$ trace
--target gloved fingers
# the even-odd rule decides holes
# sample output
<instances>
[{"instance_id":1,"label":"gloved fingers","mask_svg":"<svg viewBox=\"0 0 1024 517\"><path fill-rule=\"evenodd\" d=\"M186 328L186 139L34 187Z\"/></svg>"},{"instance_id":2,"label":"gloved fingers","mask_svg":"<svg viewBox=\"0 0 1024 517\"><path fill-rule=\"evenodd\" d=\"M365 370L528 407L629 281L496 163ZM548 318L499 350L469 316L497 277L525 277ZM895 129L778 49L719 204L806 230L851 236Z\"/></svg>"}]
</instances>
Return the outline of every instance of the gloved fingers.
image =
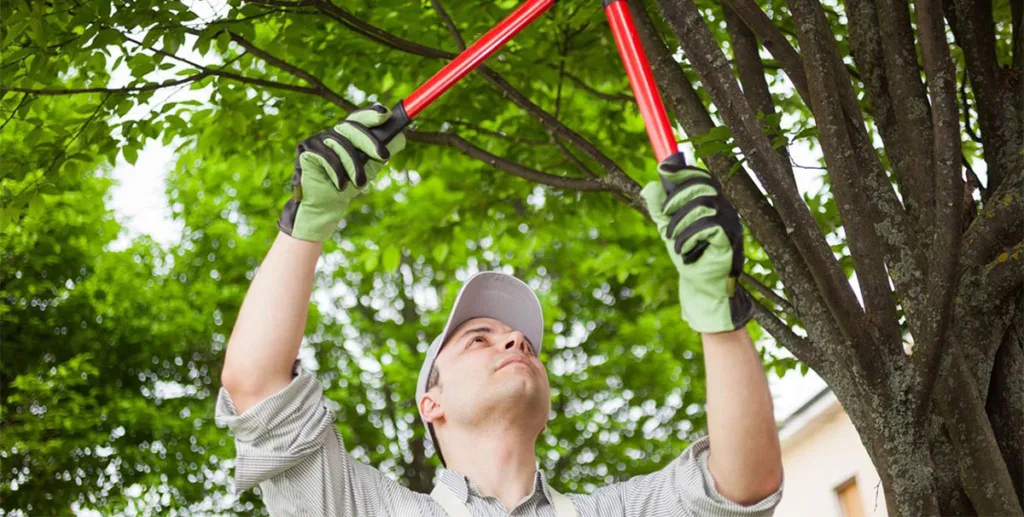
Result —
<instances>
[{"instance_id":1,"label":"gloved fingers","mask_svg":"<svg viewBox=\"0 0 1024 517\"><path fill-rule=\"evenodd\" d=\"M641 192L641 196L644 200L649 213L656 224L661 233L669 223L669 217L663 213L662 209L665 203L666 195L664 188L660 182L652 181L645 185Z\"/></svg>"},{"instance_id":2,"label":"gloved fingers","mask_svg":"<svg viewBox=\"0 0 1024 517\"><path fill-rule=\"evenodd\" d=\"M684 205L673 212L665 231L665 238L674 239L697 220L706 217L713 217L717 215L717 196L713 195L704 195L690 200Z\"/></svg>"},{"instance_id":3,"label":"gloved fingers","mask_svg":"<svg viewBox=\"0 0 1024 517\"><path fill-rule=\"evenodd\" d=\"M322 167L326 173L330 176L336 185L339 184L340 179L337 175L338 171L342 170L343 165L338 153L325 145L324 137L329 131L324 131L301 142L297 147L297 154L300 163ZM312 159L315 155L318 159Z\"/></svg>"},{"instance_id":4,"label":"gloved fingers","mask_svg":"<svg viewBox=\"0 0 1024 517\"><path fill-rule=\"evenodd\" d=\"M336 131L346 138L358 149L373 159L381 162L385 162L389 159L391 154L386 145L373 134L367 126L355 121L346 120L334 128Z\"/></svg>"},{"instance_id":5,"label":"gloved fingers","mask_svg":"<svg viewBox=\"0 0 1024 517\"><path fill-rule=\"evenodd\" d=\"M668 184L671 186L666 188L668 199L662 210L666 215L670 215L676 212L683 206L698 197L716 197L720 195L714 182L708 177L692 177L679 184ZM663 185L665 181L663 178Z\"/></svg>"},{"instance_id":6,"label":"gloved fingers","mask_svg":"<svg viewBox=\"0 0 1024 517\"><path fill-rule=\"evenodd\" d=\"M686 180L693 177L700 177L711 178L710 174L703 169L691 166L685 166L676 168L665 165L663 161L658 170L660 177L672 183L681 183Z\"/></svg>"},{"instance_id":7,"label":"gloved fingers","mask_svg":"<svg viewBox=\"0 0 1024 517\"><path fill-rule=\"evenodd\" d=\"M331 135L325 139L325 144L336 152L341 158L343 165L342 169L347 176L347 180L354 184L356 188L361 189L369 182L365 172L365 168L368 158L365 154L360 152L348 139L331 130ZM339 184L339 190L343 190L346 184Z\"/></svg>"},{"instance_id":8,"label":"gloved fingers","mask_svg":"<svg viewBox=\"0 0 1024 517\"><path fill-rule=\"evenodd\" d=\"M391 117L391 110L380 104L375 104L366 108L358 109L351 112L345 120L357 123L367 127L373 127L381 125Z\"/></svg>"},{"instance_id":9,"label":"gloved fingers","mask_svg":"<svg viewBox=\"0 0 1024 517\"><path fill-rule=\"evenodd\" d=\"M724 231L715 218L711 217L706 217L698 219L692 224L686 227L680 235L674 239L674 248L676 252L684 257L684 263L690 263L697 260L700 255L687 257L687 254L695 250L700 241L710 241L712 237L720 232L724 237Z\"/></svg>"}]
</instances>

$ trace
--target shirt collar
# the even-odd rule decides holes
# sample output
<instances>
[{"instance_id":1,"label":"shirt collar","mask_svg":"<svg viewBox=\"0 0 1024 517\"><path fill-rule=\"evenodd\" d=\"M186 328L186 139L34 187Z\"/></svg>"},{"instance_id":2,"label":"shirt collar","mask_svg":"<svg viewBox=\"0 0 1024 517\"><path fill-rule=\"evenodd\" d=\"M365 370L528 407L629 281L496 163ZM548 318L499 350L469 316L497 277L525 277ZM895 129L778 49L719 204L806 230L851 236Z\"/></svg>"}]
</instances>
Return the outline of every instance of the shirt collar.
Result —
<instances>
[{"instance_id":1,"label":"shirt collar","mask_svg":"<svg viewBox=\"0 0 1024 517\"><path fill-rule=\"evenodd\" d=\"M451 469L442 468L439 477L439 482L444 483L464 504L468 504L469 496L482 497L482 495L474 482L468 478ZM539 463L535 472L534 481L534 490L527 498L527 500L539 492L545 497L549 504L553 504L553 500L544 474L539 468Z\"/></svg>"}]
</instances>

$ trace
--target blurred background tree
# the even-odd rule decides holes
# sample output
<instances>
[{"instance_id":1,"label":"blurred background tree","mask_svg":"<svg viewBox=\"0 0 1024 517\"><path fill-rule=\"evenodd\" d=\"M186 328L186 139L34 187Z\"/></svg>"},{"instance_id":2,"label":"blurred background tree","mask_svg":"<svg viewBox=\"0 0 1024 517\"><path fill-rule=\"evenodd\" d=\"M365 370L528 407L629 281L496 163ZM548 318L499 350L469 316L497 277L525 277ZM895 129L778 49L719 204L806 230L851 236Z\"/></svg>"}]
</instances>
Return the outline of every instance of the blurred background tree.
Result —
<instances>
[{"instance_id":1,"label":"blurred background tree","mask_svg":"<svg viewBox=\"0 0 1024 517\"><path fill-rule=\"evenodd\" d=\"M1 506L7 512L41 516L79 511L192 514L261 511L257 494L230 497L231 437L211 423L222 352L245 290L276 232L275 221L286 198L295 142L335 122L356 105L397 102L506 14L517 2L332 2L328 0L14 2L0 5L2 245ZM757 321L781 344L828 381L855 423L885 485L888 507L898 514L1007 514L1020 513L1024 382L1021 286L1022 71L1020 2L917 1L913 10L883 1L726 1L631 3L661 88L691 154L720 179L749 227L747 285L759 301ZM598 3L564 0L414 122L410 146L355 207L323 254L302 357L338 404L338 424L353 455L421 491L429 491L435 467L412 401L420 357L466 275L485 268L513 272L538 289L546 314L545 361L552 375L553 416L537 453L559 489L575 491L657 469L675 457L704 428L701 341L679 320L675 273L643 209L638 188L657 176L644 130ZM144 145L155 140L176 150L165 191L183 235L168 247L143 236L116 246L121 229L107 205L114 163L136 163ZM769 348L765 366L783 372L798 362Z\"/></svg>"}]
</instances>

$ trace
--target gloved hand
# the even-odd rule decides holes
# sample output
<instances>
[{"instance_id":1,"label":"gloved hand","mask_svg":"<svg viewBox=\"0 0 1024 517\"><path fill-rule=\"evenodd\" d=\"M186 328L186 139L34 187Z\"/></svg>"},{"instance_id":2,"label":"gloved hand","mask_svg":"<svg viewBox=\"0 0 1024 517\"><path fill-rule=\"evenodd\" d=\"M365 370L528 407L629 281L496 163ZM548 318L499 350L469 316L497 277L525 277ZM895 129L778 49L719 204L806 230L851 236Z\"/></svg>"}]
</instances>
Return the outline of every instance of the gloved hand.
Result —
<instances>
[{"instance_id":1,"label":"gloved hand","mask_svg":"<svg viewBox=\"0 0 1024 517\"><path fill-rule=\"evenodd\" d=\"M676 153L663 161L659 166L660 182L648 183L641 192L649 211L680 275L679 293L683 319L695 330L704 333L726 332L743 328L753 314L752 300L738 283L744 264L743 230L738 214L721 193L720 186L705 170L687 166L683 153Z\"/></svg>"},{"instance_id":2,"label":"gloved hand","mask_svg":"<svg viewBox=\"0 0 1024 517\"><path fill-rule=\"evenodd\" d=\"M301 142L298 146L292 181L293 197L287 201L278 223L280 230L298 239L319 242L328 240L336 229L351 200L375 177L391 156L405 147L405 136L399 132L386 146L368 130L384 123L391 117L390 109L377 104L368 108L353 111L344 121Z\"/></svg>"}]
</instances>

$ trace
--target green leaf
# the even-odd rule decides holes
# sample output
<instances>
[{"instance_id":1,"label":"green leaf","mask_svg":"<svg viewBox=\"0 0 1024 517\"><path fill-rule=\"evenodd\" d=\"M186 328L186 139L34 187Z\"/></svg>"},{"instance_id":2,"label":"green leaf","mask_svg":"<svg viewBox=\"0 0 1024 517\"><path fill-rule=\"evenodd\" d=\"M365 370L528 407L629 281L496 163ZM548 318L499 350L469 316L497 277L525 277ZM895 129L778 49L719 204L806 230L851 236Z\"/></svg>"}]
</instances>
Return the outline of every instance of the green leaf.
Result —
<instances>
[{"instance_id":1,"label":"green leaf","mask_svg":"<svg viewBox=\"0 0 1024 517\"><path fill-rule=\"evenodd\" d=\"M384 75L381 83L380 90L382 92L386 92L390 90L394 86L395 82L394 76L389 72Z\"/></svg>"},{"instance_id":2,"label":"green leaf","mask_svg":"<svg viewBox=\"0 0 1024 517\"><path fill-rule=\"evenodd\" d=\"M401 262L401 251L396 247L390 246L384 250L382 260L382 266L385 272L393 272L398 269Z\"/></svg>"},{"instance_id":3,"label":"green leaf","mask_svg":"<svg viewBox=\"0 0 1024 517\"><path fill-rule=\"evenodd\" d=\"M61 190L55 185L49 182L45 182L40 185L37 189L38 192L45 194L53 195L57 195L61 193Z\"/></svg>"},{"instance_id":4,"label":"green leaf","mask_svg":"<svg viewBox=\"0 0 1024 517\"><path fill-rule=\"evenodd\" d=\"M447 243L440 243L434 246L432 254L435 261L439 263L444 263L445 260L449 253L449 247Z\"/></svg>"},{"instance_id":5,"label":"green leaf","mask_svg":"<svg viewBox=\"0 0 1024 517\"><path fill-rule=\"evenodd\" d=\"M138 158L138 149L133 145L130 144L123 147L122 151L125 159L128 163L134 165Z\"/></svg>"},{"instance_id":6,"label":"green leaf","mask_svg":"<svg viewBox=\"0 0 1024 517\"><path fill-rule=\"evenodd\" d=\"M377 268L379 264L380 260L380 254L376 251L369 251L362 256L362 266L364 270L368 273L373 273Z\"/></svg>"},{"instance_id":7,"label":"green leaf","mask_svg":"<svg viewBox=\"0 0 1024 517\"><path fill-rule=\"evenodd\" d=\"M696 145L700 145L716 141L721 141L723 142L731 138L731 130L726 126L716 126L707 133L702 135L699 135L689 140L693 142Z\"/></svg>"},{"instance_id":8,"label":"green leaf","mask_svg":"<svg viewBox=\"0 0 1024 517\"><path fill-rule=\"evenodd\" d=\"M713 141L696 147L694 153L695 157L699 159L719 153L728 151L732 149L732 145L725 142Z\"/></svg>"}]
</instances>

